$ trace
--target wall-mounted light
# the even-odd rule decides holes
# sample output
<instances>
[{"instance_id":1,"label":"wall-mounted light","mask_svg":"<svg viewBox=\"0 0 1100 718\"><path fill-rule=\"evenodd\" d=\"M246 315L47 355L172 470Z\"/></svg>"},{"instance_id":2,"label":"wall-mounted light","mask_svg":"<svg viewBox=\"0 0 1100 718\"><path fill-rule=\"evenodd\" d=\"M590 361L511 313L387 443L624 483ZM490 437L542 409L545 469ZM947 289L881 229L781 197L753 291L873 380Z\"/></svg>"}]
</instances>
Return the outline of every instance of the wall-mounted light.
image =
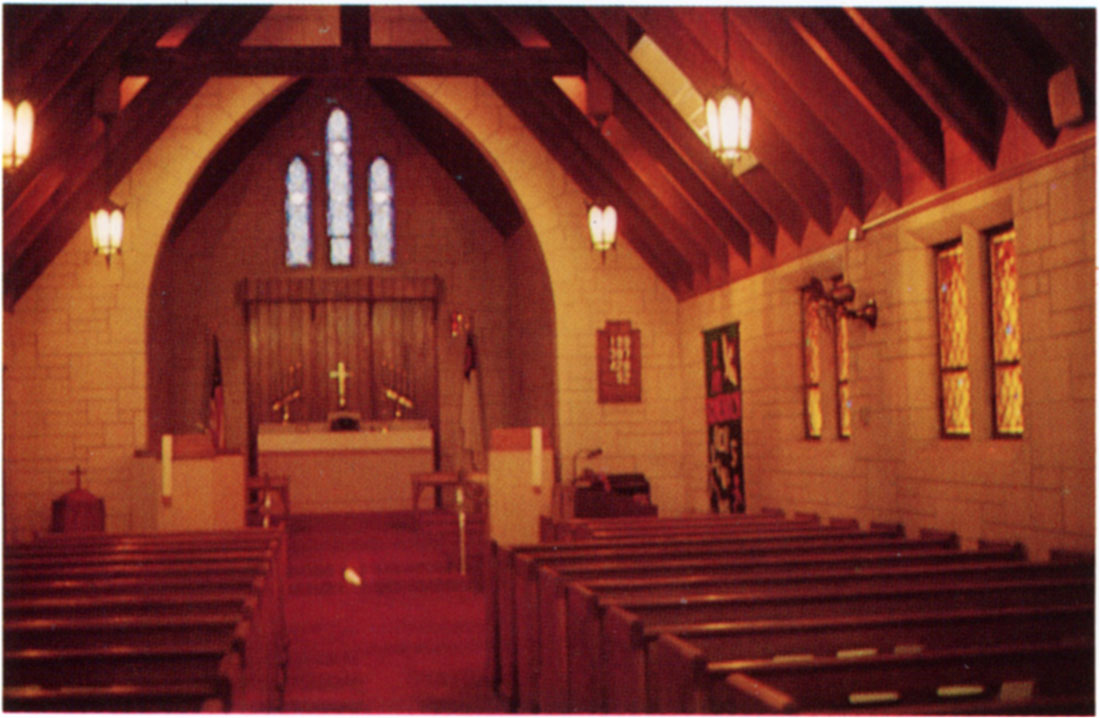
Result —
<instances>
[{"instance_id":1,"label":"wall-mounted light","mask_svg":"<svg viewBox=\"0 0 1100 718\"><path fill-rule=\"evenodd\" d=\"M843 277L839 275L832 278L832 287L827 287L819 278L812 278L804 290L810 298L832 307L834 312L841 311L849 318L866 322L871 329L875 328L877 321L877 306L874 299L868 300L860 309L853 309L847 305L855 300L856 290L852 285L843 281Z\"/></svg>"},{"instance_id":2,"label":"wall-mounted light","mask_svg":"<svg viewBox=\"0 0 1100 718\"><path fill-rule=\"evenodd\" d=\"M121 254L121 247L124 230L124 212L123 208L108 200L102 208L94 211L90 214L90 223L94 253L105 256L108 267L112 255Z\"/></svg>"},{"instance_id":3,"label":"wall-mounted light","mask_svg":"<svg viewBox=\"0 0 1100 718\"><path fill-rule=\"evenodd\" d=\"M26 160L30 153L32 143L35 118L33 108L28 100L23 100L16 106L5 97L0 114L0 142L2 142L3 168L8 169L13 169L19 166Z\"/></svg>"},{"instance_id":4,"label":"wall-mounted light","mask_svg":"<svg viewBox=\"0 0 1100 718\"><path fill-rule=\"evenodd\" d=\"M588 223L591 241L593 248L601 252L601 258L605 257L608 250L614 247L617 229L617 212L611 204L603 207L594 204L589 206L588 215Z\"/></svg>"}]
</instances>

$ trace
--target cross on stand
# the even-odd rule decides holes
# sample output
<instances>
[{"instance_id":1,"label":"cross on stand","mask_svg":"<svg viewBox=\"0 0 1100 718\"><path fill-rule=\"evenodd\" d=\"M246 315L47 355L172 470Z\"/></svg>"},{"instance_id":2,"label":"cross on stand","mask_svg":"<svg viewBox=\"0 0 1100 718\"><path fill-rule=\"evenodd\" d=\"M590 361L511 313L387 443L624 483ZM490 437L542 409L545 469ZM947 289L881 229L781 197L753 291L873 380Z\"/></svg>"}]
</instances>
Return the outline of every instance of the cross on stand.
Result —
<instances>
[{"instance_id":1,"label":"cross on stand","mask_svg":"<svg viewBox=\"0 0 1100 718\"><path fill-rule=\"evenodd\" d=\"M338 381L338 408L343 409L346 405L346 382L347 378L351 377L352 373L348 372L343 361L339 361L335 370L329 372L329 377Z\"/></svg>"},{"instance_id":2,"label":"cross on stand","mask_svg":"<svg viewBox=\"0 0 1100 718\"><path fill-rule=\"evenodd\" d=\"M69 472L71 476L75 476L76 480L76 489L82 489L82 477L85 472L81 468L78 464L73 471Z\"/></svg>"}]
</instances>

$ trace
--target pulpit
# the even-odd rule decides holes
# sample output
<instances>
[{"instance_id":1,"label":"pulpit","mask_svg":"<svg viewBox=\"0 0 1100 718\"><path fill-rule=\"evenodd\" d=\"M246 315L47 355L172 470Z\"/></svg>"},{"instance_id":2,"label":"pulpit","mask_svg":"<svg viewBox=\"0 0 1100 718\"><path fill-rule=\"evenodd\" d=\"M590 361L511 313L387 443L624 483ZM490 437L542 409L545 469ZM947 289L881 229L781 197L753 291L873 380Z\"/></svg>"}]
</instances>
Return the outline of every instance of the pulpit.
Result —
<instances>
[{"instance_id":1,"label":"pulpit","mask_svg":"<svg viewBox=\"0 0 1100 718\"><path fill-rule=\"evenodd\" d=\"M364 422L357 430L334 430L331 422L260 423L257 436L257 460L259 474L287 475L293 495L295 513L331 513L408 510L410 475L434 471L434 433L428 420L410 420L379 422Z\"/></svg>"}]
</instances>

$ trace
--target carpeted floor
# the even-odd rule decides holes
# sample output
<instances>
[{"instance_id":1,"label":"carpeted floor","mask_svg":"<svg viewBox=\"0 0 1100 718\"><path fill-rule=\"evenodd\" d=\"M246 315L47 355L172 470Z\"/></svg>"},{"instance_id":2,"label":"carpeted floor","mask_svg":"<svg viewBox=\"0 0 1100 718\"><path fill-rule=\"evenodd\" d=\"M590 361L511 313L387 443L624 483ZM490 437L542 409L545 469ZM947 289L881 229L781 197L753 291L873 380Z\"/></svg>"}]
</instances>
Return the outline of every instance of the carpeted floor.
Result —
<instances>
[{"instance_id":1,"label":"carpeted floor","mask_svg":"<svg viewBox=\"0 0 1100 718\"><path fill-rule=\"evenodd\" d=\"M295 713L506 713L506 705L493 693L487 674L487 636L485 594L457 572L457 529L443 513L419 522L411 513L292 517L289 527L287 620L290 642L284 711ZM350 567L362 584L349 583L344 572Z\"/></svg>"}]
</instances>

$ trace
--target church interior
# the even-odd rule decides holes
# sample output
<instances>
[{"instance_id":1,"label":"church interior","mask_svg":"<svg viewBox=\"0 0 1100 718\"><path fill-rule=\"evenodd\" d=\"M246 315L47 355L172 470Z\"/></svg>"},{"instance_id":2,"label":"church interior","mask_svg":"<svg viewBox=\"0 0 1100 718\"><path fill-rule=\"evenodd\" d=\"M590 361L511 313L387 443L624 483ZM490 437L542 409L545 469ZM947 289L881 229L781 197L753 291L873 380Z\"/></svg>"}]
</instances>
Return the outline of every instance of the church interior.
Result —
<instances>
[{"instance_id":1,"label":"church interior","mask_svg":"<svg viewBox=\"0 0 1100 718\"><path fill-rule=\"evenodd\" d=\"M1095 8L854 7L66 4L3 3L4 150L3 474L5 710L495 713L798 712L1092 714L1096 441ZM841 631L891 648L853 654ZM837 705L818 684L850 685ZM935 699L906 693L932 680Z\"/></svg>"}]
</instances>

